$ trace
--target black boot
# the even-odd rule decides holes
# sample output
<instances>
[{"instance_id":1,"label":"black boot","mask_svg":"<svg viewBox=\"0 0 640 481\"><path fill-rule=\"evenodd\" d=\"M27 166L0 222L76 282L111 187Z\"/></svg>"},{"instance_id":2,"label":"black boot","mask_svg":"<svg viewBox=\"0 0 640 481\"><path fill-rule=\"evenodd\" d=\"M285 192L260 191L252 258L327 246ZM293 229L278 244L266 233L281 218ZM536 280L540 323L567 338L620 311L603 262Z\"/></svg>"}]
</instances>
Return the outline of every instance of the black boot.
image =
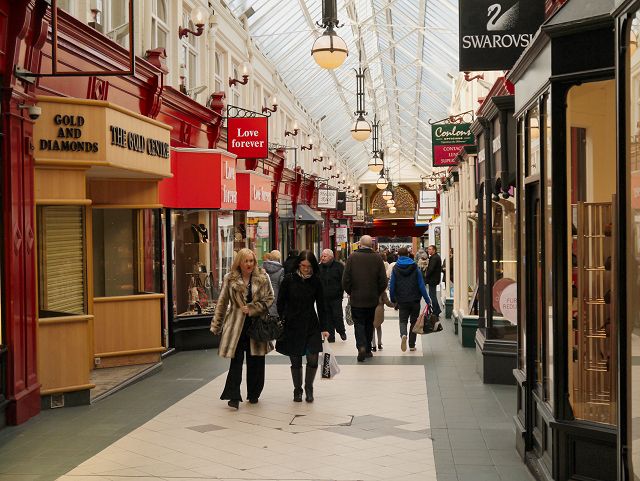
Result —
<instances>
[{"instance_id":1,"label":"black boot","mask_svg":"<svg viewBox=\"0 0 640 481\"><path fill-rule=\"evenodd\" d=\"M303 391L302 386L302 367L295 368L291 366L291 371L294 388L294 399L293 397L294 402L302 402L302 395Z\"/></svg>"},{"instance_id":2,"label":"black boot","mask_svg":"<svg viewBox=\"0 0 640 481\"><path fill-rule=\"evenodd\" d=\"M313 392L313 385L316 374L318 367L311 367L307 365L306 367L305 382L305 392L306 396L305 398L306 402L310 403L314 401Z\"/></svg>"}]
</instances>

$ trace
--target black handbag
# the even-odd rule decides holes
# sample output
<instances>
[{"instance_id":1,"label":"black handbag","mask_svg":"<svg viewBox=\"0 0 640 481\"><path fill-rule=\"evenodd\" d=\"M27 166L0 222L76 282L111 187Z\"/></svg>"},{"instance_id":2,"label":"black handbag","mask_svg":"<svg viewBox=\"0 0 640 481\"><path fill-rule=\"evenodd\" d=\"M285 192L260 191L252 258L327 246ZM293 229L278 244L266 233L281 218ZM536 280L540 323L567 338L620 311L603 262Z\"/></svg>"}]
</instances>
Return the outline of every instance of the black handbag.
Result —
<instances>
[{"instance_id":1,"label":"black handbag","mask_svg":"<svg viewBox=\"0 0 640 481\"><path fill-rule=\"evenodd\" d=\"M278 316L269 314L269 315L262 317L251 317L250 320L251 323L247 331L250 338L260 342L267 342L273 340L277 340L282 334L284 330L284 323Z\"/></svg>"}]
</instances>

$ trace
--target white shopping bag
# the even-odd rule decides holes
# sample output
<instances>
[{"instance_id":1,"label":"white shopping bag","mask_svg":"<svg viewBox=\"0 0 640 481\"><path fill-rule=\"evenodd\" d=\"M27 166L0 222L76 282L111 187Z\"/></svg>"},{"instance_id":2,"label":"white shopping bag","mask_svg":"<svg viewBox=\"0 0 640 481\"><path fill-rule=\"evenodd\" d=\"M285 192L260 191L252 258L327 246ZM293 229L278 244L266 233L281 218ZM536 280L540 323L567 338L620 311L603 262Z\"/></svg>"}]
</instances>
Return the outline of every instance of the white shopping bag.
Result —
<instances>
[{"instance_id":1,"label":"white shopping bag","mask_svg":"<svg viewBox=\"0 0 640 481\"><path fill-rule=\"evenodd\" d=\"M321 354L321 368L322 370L321 375L323 379L330 379L334 377L340 373L340 368L337 362L337 360L327 341L323 341L323 351Z\"/></svg>"}]
</instances>

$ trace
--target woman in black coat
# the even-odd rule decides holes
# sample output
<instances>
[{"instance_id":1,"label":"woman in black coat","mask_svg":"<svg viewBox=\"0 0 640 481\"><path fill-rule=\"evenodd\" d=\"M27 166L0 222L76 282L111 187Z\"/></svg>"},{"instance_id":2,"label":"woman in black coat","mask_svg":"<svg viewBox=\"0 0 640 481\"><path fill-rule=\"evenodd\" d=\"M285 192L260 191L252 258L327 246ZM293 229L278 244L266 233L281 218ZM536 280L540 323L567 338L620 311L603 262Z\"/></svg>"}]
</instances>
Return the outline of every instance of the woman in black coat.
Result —
<instances>
[{"instance_id":1,"label":"woman in black coat","mask_svg":"<svg viewBox=\"0 0 640 481\"><path fill-rule=\"evenodd\" d=\"M319 354L322 350L322 340L329 336L325 317L322 286L318 273L319 266L315 256L311 251L302 251L295 262L293 272L286 275L281 284L277 302L278 315L284 320L284 332L277 342L276 349L279 353L289 356L291 361L291 370L294 387L294 402L302 402L302 356L306 355L307 359L304 387L306 402L313 402L313 383L318 367Z\"/></svg>"}]
</instances>

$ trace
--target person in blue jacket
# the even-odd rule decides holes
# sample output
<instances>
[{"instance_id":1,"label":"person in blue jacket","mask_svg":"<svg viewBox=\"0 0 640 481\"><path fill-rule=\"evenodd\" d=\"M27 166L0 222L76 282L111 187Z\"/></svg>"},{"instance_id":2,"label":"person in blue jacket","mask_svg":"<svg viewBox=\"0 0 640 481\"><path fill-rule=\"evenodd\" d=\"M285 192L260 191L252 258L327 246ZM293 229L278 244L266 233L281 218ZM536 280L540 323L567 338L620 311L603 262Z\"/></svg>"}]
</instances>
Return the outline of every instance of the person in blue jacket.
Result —
<instances>
[{"instance_id":1,"label":"person in blue jacket","mask_svg":"<svg viewBox=\"0 0 640 481\"><path fill-rule=\"evenodd\" d=\"M417 335L411 331L420 314L420 301L422 297L428 305L432 303L427 292L422 274L416 263L408 255L409 253L407 248L403 247L398 250L398 259L392 271L389 287L391 302L397 304L399 312L401 343L401 350L406 352L407 344L407 334L409 337L409 345L410 351L416 351L415 347ZM408 334L408 322L410 318L411 329Z\"/></svg>"}]
</instances>

